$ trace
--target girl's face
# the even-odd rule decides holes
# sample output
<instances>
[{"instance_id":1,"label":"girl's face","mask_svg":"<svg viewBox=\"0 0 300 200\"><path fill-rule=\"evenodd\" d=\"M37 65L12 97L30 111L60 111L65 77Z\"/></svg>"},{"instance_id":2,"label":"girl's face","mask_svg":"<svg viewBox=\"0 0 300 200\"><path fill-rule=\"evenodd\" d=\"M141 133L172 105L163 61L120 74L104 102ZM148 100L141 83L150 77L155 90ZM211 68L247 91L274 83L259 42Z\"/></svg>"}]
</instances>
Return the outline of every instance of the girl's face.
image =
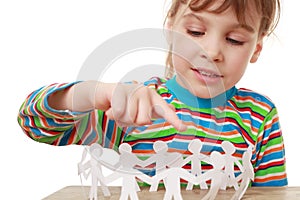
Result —
<instances>
[{"instance_id":1,"label":"girl's face","mask_svg":"<svg viewBox=\"0 0 300 200\"><path fill-rule=\"evenodd\" d=\"M207 10L196 12L186 9L184 13L175 25L171 23L169 28L173 32L170 38L172 45L172 61L177 75L176 78L178 83L183 87L187 89L196 96L203 98L212 98L234 86L242 77L249 62L256 62L262 47L262 37L258 35L260 23L260 16L256 14L246 17L246 24L241 24L238 20L233 10L229 9L219 14L216 14Z\"/></svg>"}]
</instances>

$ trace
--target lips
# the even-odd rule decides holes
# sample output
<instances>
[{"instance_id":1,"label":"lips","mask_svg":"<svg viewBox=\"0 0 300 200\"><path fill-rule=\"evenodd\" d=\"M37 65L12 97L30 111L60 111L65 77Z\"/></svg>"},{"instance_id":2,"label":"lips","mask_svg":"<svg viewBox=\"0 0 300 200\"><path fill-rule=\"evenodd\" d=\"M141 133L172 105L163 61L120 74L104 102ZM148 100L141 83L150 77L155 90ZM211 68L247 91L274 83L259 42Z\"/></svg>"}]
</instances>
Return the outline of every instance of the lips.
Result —
<instances>
[{"instance_id":1,"label":"lips","mask_svg":"<svg viewBox=\"0 0 300 200\"><path fill-rule=\"evenodd\" d=\"M198 73L203 76L211 78L221 78L224 76L219 74L219 73L209 70L200 69L196 68L192 68L192 70Z\"/></svg>"}]
</instances>

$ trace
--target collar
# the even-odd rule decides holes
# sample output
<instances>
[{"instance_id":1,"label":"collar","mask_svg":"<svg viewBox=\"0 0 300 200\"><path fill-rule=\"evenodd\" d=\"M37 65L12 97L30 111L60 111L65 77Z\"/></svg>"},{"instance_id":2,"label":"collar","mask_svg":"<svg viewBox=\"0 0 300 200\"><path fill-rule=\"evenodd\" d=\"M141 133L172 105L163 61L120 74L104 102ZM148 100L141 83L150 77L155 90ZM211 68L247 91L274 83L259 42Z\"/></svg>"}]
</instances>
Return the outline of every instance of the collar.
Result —
<instances>
[{"instance_id":1,"label":"collar","mask_svg":"<svg viewBox=\"0 0 300 200\"><path fill-rule=\"evenodd\" d=\"M181 86L181 85L177 83L176 79L176 75L174 77L166 82L166 85L169 90L175 97L186 105L198 108L212 108L220 106L225 106L226 102L230 99L236 94L237 90L235 86L228 90L223 93L222 93L215 97L211 98L202 98L195 96L186 89Z\"/></svg>"}]
</instances>

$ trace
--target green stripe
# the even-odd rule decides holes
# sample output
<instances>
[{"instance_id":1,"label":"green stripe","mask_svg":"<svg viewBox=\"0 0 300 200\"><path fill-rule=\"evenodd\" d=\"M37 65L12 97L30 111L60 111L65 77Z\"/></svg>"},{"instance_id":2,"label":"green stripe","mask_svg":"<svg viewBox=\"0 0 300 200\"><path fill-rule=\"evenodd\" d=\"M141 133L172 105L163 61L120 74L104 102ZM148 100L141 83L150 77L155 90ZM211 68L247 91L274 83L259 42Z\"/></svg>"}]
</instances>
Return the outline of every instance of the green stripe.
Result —
<instances>
[{"instance_id":1,"label":"green stripe","mask_svg":"<svg viewBox=\"0 0 300 200\"><path fill-rule=\"evenodd\" d=\"M141 139L151 139L155 138L157 141L160 137L164 137L172 135L177 133L177 131L176 129L172 127L173 128L166 128L157 132L140 133L138 134L128 134L124 141L129 142L129 141L133 141Z\"/></svg>"},{"instance_id":2,"label":"green stripe","mask_svg":"<svg viewBox=\"0 0 300 200\"><path fill-rule=\"evenodd\" d=\"M30 136L36 141L44 143L50 144L54 143L54 141L58 139L61 135L60 134L55 136L50 136L44 137L44 136L41 138L36 138L33 136L34 137ZM31 133L29 134L31 135Z\"/></svg>"},{"instance_id":3,"label":"green stripe","mask_svg":"<svg viewBox=\"0 0 300 200\"><path fill-rule=\"evenodd\" d=\"M269 174L280 173L285 172L285 165L281 165L283 166L276 166L270 167L266 169L262 169L258 170L255 174L257 176L264 176Z\"/></svg>"},{"instance_id":4,"label":"green stripe","mask_svg":"<svg viewBox=\"0 0 300 200\"><path fill-rule=\"evenodd\" d=\"M237 107L240 108L247 108L247 107L254 111L255 112L259 113L260 115L264 116L268 114L269 110L264 109L266 108L261 107L258 105L252 104L254 103L250 101L248 102L239 102L237 99L233 98L232 97L232 101L234 101Z\"/></svg>"},{"instance_id":5,"label":"green stripe","mask_svg":"<svg viewBox=\"0 0 300 200\"><path fill-rule=\"evenodd\" d=\"M78 143L82 138L82 137L86 130L88 125L90 115L86 115L85 117L82 117L80 122L79 126L73 127L76 128L76 136L75 143Z\"/></svg>"}]
</instances>

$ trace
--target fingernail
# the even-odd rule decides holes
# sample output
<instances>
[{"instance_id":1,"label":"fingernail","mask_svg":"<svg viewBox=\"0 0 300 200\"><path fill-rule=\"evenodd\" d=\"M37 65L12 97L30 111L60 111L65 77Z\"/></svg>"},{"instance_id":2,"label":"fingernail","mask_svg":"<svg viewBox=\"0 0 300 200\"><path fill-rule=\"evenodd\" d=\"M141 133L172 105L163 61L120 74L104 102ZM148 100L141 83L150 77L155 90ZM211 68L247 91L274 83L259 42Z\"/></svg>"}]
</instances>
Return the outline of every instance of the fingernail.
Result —
<instances>
[{"instance_id":1,"label":"fingernail","mask_svg":"<svg viewBox=\"0 0 300 200\"><path fill-rule=\"evenodd\" d=\"M179 131L181 131L182 132L187 130L187 126L182 122L181 124L180 122Z\"/></svg>"}]
</instances>

